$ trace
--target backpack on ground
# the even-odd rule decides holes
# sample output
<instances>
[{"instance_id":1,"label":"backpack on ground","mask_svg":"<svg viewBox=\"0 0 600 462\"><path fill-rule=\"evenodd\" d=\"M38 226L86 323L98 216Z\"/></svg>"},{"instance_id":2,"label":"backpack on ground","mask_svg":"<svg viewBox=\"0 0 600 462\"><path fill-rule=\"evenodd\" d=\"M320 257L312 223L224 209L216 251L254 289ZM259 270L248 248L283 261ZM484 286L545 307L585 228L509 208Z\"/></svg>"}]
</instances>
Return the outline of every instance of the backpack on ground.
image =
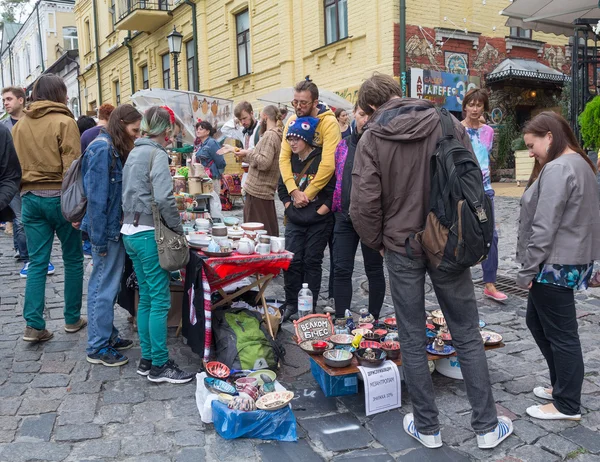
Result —
<instances>
[{"instance_id":1,"label":"backpack on ground","mask_svg":"<svg viewBox=\"0 0 600 462\"><path fill-rule=\"evenodd\" d=\"M438 111L444 136L438 141L435 153L430 160L430 211L427 217L424 230L415 235L430 264L441 271L452 272L460 272L483 261L487 256L492 242L494 227L492 202L485 193L481 170L476 158L455 136L453 117L444 108ZM406 243L407 252L411 257L409 238Z\"/></svg>"},{"instance_id":2,"label":"backpack on ground","mask_svg":"<svg viewBox=\"0 0 600 462\"><path fill-rule=\"evenodd\" d=\"M213 311L212 316L212 328L215 347L216 360L225 364L232 369L248 369L252 370L263 369L276 369L285 352L281 346L271 338L260 313L244 309L227 308Z\"/></svg>"}]
</instances>

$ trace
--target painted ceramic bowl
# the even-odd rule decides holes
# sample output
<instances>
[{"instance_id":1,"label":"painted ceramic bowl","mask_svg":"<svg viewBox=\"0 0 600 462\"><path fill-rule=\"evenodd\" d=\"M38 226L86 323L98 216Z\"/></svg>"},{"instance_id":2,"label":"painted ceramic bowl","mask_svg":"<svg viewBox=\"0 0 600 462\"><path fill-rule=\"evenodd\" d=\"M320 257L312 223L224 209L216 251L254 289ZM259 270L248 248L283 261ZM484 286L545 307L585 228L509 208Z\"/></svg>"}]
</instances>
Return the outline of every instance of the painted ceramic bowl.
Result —
<instances>
[{"instance_id":1,"label":"painted ceramic bowl","mask_svg":"<svg viewBox=\"0 0 600 462\"><path fill-rule=\"evenodd\" d=\"M361 329L360 328L352 330L352 335L355 335L360 334L364 336L367 333L373 332L368 329Z\"/></svg>"},{"instance_id":2,"label":"painted ceramic bowl","mask_svg":"<svg viewBox=\"0 0 600 462\"><path fill-rule=\"evenodd\" d=\"M350 365L353 357L352 353L348 351L338 349L334 349L323 353L325 363L331 367L338 368L346 367Z\"/></svg>"},{"instance_id":3,"label":"painted ceramic bowl","mask_svg":"<svg viewBox=\"0 0 600 462\"><path fill-rule=\"evenodd\" d=\"M438 318L440 317L442 318L444 317L443 313L441 309L436 309L438 310L434 310L431 312L431 316L434 318Z\"/></svg>"},{"instance_id":4,"label":"painted ceramic bowl","mask_svg":"<svg viewBox=\"0 0 600 462\"><path fill-rule=\"evenodd\" d=\"M352 341L354 337L352 335L348 334L336 334L332 336L328 339L335 345L351 345Z\"/></svg>"},{"instance_id":5,"label":"painted ceramic bowl","mask_svg":"<svg viewBox=\"0 0 600 462\"><path fill-rule=\"evenodd\" d=\"M221 394L218 394L218 400L222 403L226 405L232 400L235 398L231 395L223 393L219 393Z\"/></svg>"},{"instance_id":6,"label":"painted ceramic bowl","mask_svg":"<svg viewBox=\"0 0 600 462\"><path fill-rule=\"evenodd\" d=\"M387 335L388 334L388 330L384 328L380 328L373 331L373 332L381 337L383 337Z\"/></svg>"},{"instance_id":7,"label":"painted ceramic bowl","mask_svg":"<svg viewBox=\"0 0 600 462\"><path fill-rule=\"evenodd\" d=\"M318 346L320 347L315 348L313 344L315 343L319 344L321 342L316 342L313 340L307 340L298 344L302 350L311 355L320 355L325 351L331 349L334 347L333 343L326 341L322 341L325 345L324 347Z\"/></svg>"},{"instance_id":8,"label":"painted ceramic bowl","mask_svg":"<svg viewBox=\"0 0 600 462\"><path fill-rule=\"evenodd\" d=\"M204 380L204 384L208 390L216 394L223 393L234 395L236 391L235 387L226 382L222 380L211 377L206 377Z\"/></svg>"},{"instance_id":9,"label":"painted ceramic bowl","mask_svg":"<svg viewBox=\"0 0 600 462\"><path fill-rule=\"evenodd\" d=\"M390 332L384 337L384 341L399 341L399 337L397 332L395 331L391 332Z\"/></svg>"},{"instance_id":10,"label":"painted ceramic bowl","mask_svg":"<svg viewBox=\"0 0 600 462\"><path fill-rule=\"evenodd\" d=\"M385 319L384 318L384 323L386 326L396 328L397 325L396 318L390 317Z\"/></svg>"},{"instance_id":11,"label":"painted ceramic bowl","mask_svg":"<svg viewBox=\"0 0 600 462\"><path fill-rule=\"evenodd\" d=\"M258 379L255 377L241 377L235 381L235 386L238 391L242 389L244 386L248 385L256 387L258 384Z\"/></svg>"},{"instance_id":12,"label":"painted ceramic bowl","mask_svg":"<svg viewBox=\"0 0 600 462\"><path fill-rule=\"evenodd\" d=\"M211 361L206 364L206 370L209 375L216 378L221 379L225 379L230 376L230 371L229 367L222 363L217 361Z\"/></svg>"},{"instance_id":13,"label":"painted ceramic bowl","mask_svg":"<svg viewBox=\"0 0 600 462\"><path fill-rule=\"evenodd\" d=\"M388 359L394 360L399 358L400 354L400 343L396 341L388 341L381 344L381 348L386 352Z\"/></svg>"},{"instance_id":14,"label":"painted ceramic bowl","mask_svg":"<svg viewBox=\"0 0 600 462\"><path fill-rule=\"evenodd\" d=\"M285 391L281 392L276 392L268 393L259 398L256 403L256 408L263 410L275 410L280 409L288 405L292 400L294 396L294 393L290 391Z\"/></svg>"},{"instance_id":15,"label":"painted ceramic bowl","mask_svg":"<svg viewBox=\"0 0 600 462\"><path fill-rule=\"evenodd\" d=\"M233 410L246 411L252 411L256 410L256 405L254 400L250 398L239 397L236 397L228 403L228 408Z\"/></svg>"},{"instance_id":16,"label":"painted ceramic bowl","mask_svg":"<svg viewBox=\"0 0 600 462\"><path fill-rule=\"evenodd\" d=\"M373 325L372 323L360 323L358 326L358 328L372 330L374 326Z\"/></svg>"},{"instance_id":17,"label":"painted ceramic bowl","mask_svg":"<svg viewBox=\"0 0 600 462\"><path fill-rule=\"evenodd\" d=\"M262 386L264 382L262 378L261 379L261 375L265 375L269 377L273 381L275 381L277 376L275 372L267 369L263 369L255 371L249 374L248 377L256 378L258 381L258 386Z\"/></svg>"},{"instance_id":18,"label":"painted ceramic bowl","mask_svg":"<svg viewBox=\"0 0 600 462\"><path fill-rule=\"evenodd\" d=\"M382 364L386 360L387 356L386 352L379 348L371 349L375 354L375 359L369 359L364 357L365 353L367 349L365 348L360 348L354 353L358 361L361 366L372 367L376 367Z\"/></svg>"},{"instance_id":19,"label":"painted ceramic bowl","mask_svg":"<svg viewBox=\"0 0 600 462\"><path fill-rule=\"evenodd\" d=\"M258 387L253 386L249 385L245 385L239 392L240 396L244 397L244 395L254 400L258 399L259 395L259 391Z\"/></svg>"},{"instance_id":20,"label":"painted ceramic bowl","mask_svg":"<svg viewBox=\"0 0 600 462\"><path fill-rule=\"evenodd\" d=\"M360 346L361 350L363 347L364 349L368 348L375 349L379 349L381 348L381 344L379 342L373 341L364 340L360 342Z\"/></svg>"},{"instance_id":21,"label":"painted ceramic bowl","mask_svg":"<svg viewBox=\"0 0 600 462\"><path fill-rule=\"evenodd\" d=\"M499 334L494 332L488 331L481 331L482 340L483 340L485 345L496 345L502 342L503 337Z\"/></svg>"},{"instance_id":22,"label":"painted ceramic bowl","mask_svg":"<svg viewBox=\"0 0 600 462\"><path fill-rule=\"evenodd\" d=\"M370 332L363 335L363 340L368 341L379 342L381 339L381 335L377 334L374 332Z\"/></svg>"},{"instance_id":23,"label":"painted ceramic bowl","mask_svg":"<svg viewBox=\"0 0 600 462\"><path fill-rule=\"evenodd\" d=\"M223 220L224 224L229 227L232 226L238 225L240 221L239 218L233 217L224 217Z\"/></svg>"},{"instance_id":24,"label":"painted ceramic bowl","mask_svg":"<svg viewBox=\"0 0 600 462\"><path fill-rule=\"evenodd\" d=\"M245 222L247 223L243 223L239 226L245 231L248 231L255 232L259 230L263 230L265 226L263 223L255 222Z\"/></svg>"},{"instance_id":25,"label":"painted ceramic bowl","mask_svg":"<svg viewBox=\"0 0 600 462\"><path fill-rule=\"evenodd\" d=\"M446 323L445 318L441 317L437 317L439 318L433 318L433 320L432 321L435 326L440 327L446 326Z\"/></svg>"}]
</instances>

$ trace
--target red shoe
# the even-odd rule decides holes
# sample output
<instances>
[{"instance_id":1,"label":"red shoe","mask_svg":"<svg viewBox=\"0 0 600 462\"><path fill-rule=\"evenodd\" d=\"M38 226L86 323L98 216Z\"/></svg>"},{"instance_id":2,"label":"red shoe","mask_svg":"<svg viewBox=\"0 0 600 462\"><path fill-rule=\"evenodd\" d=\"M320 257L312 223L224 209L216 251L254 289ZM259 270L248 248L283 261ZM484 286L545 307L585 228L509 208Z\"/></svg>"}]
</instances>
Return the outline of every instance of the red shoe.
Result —
<instances>
[{"instance_id":1,"label":"red shoe","mask_svg":"<svg viewBox=\"0 0 600 462\"><path fill-rule=\"evenodd\" d=\"M497 290L495 291L491 291L486 288L484 290L484 296L493 300L500 302L506 301L508 297L507 296L507 295Z\"/></svg>"}]
</instances>

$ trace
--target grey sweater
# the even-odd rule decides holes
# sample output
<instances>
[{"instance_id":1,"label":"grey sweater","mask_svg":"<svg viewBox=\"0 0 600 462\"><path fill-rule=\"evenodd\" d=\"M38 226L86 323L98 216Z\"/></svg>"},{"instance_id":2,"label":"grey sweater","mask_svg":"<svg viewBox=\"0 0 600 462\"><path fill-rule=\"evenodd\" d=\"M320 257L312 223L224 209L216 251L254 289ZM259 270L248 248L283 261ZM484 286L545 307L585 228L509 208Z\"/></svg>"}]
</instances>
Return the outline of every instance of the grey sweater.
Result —
<instances>
[{"instance_id":1,"label":"grey sweater","mask_svg":"<svg viewBox=\"0 0 600 462\"><path fill-rule=\"evenodd\" d=\"M600 258L600 218L598 188L596 177L589 165L579 154L565 154L544 166L538 178L522 195L516 258L523 265L517 276L518 286L527 287L537 274L542 263L568 265L587 264Z\"/></svg>"},{"instance_id":2,"label":"grey sweater","mask_svg":"<svg viewBox=\"0 0 600 462\"><path fill-rule=\"evenodd\" d=\"M136 215L140 215L137 221L139 225L154 226L151 204L151 185L154 189L154 199L163 220L167 227L183 235L183 230L180 217L172 191L173 185L168 163L168 156L164 148L157 143L147 138L141 138L135 141L135 147L130 153L123 169L123 200L124 224L134 224ZM154 157L152 170L150 173L150 162L153 155Z\"/></svg>"}]
</instances>

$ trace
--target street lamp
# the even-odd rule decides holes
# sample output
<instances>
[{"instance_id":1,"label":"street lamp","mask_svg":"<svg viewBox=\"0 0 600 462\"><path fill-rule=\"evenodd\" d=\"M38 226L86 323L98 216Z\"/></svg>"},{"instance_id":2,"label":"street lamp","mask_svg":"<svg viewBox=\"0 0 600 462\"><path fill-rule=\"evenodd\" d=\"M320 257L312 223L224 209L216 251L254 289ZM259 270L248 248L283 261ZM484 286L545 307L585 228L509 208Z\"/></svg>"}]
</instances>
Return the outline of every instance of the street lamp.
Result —
<instances>
[{"instance_id":1,"label":"street lamp","mask_svg":"<svg viewBox=\"0 0 600 462\"><path fill-rule=\"evenodd\" d=\"M177 90L179 89L178 74L178 56L181 52L182 43L183 35L177 31L175 25L172 31L167 37L169 48L169 52L173 55L174 66L175 88Z\"/></svg>"}]
</instances>

